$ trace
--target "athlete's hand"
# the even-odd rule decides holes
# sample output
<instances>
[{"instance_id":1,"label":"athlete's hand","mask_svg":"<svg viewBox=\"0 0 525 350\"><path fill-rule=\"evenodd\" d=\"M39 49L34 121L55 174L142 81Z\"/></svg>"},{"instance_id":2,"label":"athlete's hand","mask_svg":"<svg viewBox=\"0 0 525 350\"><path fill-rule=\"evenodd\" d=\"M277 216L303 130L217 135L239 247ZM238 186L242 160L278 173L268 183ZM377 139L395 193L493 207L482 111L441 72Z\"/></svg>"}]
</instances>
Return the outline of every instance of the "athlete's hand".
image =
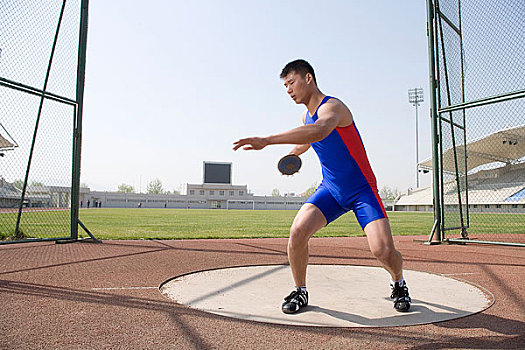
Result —
<instances>
[{"instance_id":1,"label":"athlete's hand","mask_svg":"<svg viewBox=\"0 0 525 350\"><path fill-rule=\"evenodd\" d=\"M234 145L233 150L237 150L242 147L244 151L245 150L260 150L267 146L269 144L266 138L258 137L251 137L247 138L241 139L235 142L234 141Z\"/></svg>"}]
</instances>

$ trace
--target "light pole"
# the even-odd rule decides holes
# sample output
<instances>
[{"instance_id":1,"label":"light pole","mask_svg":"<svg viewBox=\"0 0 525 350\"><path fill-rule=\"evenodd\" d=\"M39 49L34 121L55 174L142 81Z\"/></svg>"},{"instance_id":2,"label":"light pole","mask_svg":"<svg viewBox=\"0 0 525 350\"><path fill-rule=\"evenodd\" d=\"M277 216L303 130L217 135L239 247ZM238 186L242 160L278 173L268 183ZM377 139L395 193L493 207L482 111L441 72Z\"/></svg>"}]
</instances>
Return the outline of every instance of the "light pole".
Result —
<instances>
[{"instance_id":1,"label":"light pole","mask_svg":"<svg viewBox=\"0 0 525 350\"><path fill-rule=\"evenodd\" d=\"M418 149L418 107L421 102L423 102L423 89L421 88L415 88L413 89L409 89L408 92L409 99L409 103L411 103L415 106L416 112L415 122L416 130L416 188L419 188L419 171L418 166L419 162Z\"/></svg>"}]
</instances>

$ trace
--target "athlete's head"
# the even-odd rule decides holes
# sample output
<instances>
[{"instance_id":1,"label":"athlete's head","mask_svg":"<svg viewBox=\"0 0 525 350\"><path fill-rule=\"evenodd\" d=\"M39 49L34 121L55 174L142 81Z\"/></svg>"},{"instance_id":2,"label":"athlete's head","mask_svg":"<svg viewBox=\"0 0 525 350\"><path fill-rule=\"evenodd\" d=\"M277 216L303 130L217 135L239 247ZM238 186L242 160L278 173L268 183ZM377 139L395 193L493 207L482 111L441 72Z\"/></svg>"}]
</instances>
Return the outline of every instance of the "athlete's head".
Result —
<instances>
[{"instance_id":1,"label":"athlete's head","mask_svg":"<svg viewBox=\"0 0 525 350\"><path fill-rule=\"evenodd\" d=\"M287 63L280 74L280 78L284 80L284 84L287 88L287 92L296 103L306 103L313 92L317 89L317 85L314 71L311 65L307 61L300 59Z\"/></svg>"},{"instance_id":2,"label":"athlete's head","mask_svg":"<svg viewBox=\"0 0 525 350\"><path fill-rule=\"evenodd\" d=\"M280 79L285 79L290 73L294 72L301 75L304 79L308 73L312 76L314 83L317 84L313 67L305 60L299 59L288 63L283 69L280 75Z\"/></svg>"}]
</instances>

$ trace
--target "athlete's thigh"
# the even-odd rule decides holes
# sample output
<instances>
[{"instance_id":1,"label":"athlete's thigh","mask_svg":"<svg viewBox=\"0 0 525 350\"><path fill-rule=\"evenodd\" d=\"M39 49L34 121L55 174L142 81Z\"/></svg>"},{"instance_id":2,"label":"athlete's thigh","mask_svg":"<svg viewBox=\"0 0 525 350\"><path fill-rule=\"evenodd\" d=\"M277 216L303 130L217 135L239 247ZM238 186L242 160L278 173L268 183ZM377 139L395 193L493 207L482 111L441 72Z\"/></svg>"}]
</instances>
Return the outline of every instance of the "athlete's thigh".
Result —
<instances>
[{"instance_id":1,"label":"athlete's thigh","mask_svg":"<svg viewBox=\"0 0 525 350\"><path fill-rule=\"evenodd\" d=\"M299 235L308 239L320 229L324 227L327 223L326 219L324 215L318 207L310 203L305 203L298 212L295 217L292 225L291 234L294 235Z\"/></svg>"},{"instance_id":2,"label":"athlete's thigh","mask_svg":"<svg viewBox=\"0 0 525 350\"><path fill-rule=\"evenodd\" d=\"M342 215L348 211L348 210L340 206L328 189L322 182L321 184L312 195L308 198L306 202L313 205L320 210L326 220L325 226L335 220Z\"/></svg>"},{"instance_id":3,"label":"athlete's thigh","mask_svg":"<svg viewBox=\"0 0 525 350\"><path fill-rule=\"evenodd\" d=\"M370 188L365 188L355 194L352 200L351 207L359 223L363 230L371 223L379 219L387 218L386 212L380 198L376 191L374 191Z\"/></svg>"}]
</instances>

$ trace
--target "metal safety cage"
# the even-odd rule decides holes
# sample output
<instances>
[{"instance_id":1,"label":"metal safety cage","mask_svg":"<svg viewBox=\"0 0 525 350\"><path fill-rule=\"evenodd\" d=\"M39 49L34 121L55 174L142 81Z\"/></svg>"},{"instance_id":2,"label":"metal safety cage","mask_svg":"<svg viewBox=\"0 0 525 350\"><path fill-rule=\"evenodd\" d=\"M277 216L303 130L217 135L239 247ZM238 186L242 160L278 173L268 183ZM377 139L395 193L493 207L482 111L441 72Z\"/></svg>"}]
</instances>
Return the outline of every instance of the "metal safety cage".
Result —
<instances>
[{"instance_id":1,"label":"metal safety cage","mask_svg":"<svg viewBox=\"0 0 525 350\"><path fill-rule=\"evenodd\" d=\"M523 39L525 28L525 7L521 0L488 1L482 2L471 0L427 0L427 23L430 81L430 96L432 127L432 153L434 212L435 222L428 242L488 243L525 246L525 120L525 76L522 71L525 64L525 43Z\"/></svg>"},{"instance_id":2,"label":"metal safety cage","mask_svg":"<svg viewBox=\"0 0 525 350\"><path fill-rule=\"evenodd\" d=\"M2 28L0 35L0 213L0 244L25 242L46 241L79 241L79 224L85 231L91 241L98 241L79 220L80 165L82 130L82 120L87 32L88 0L33 2L8 0L0 2L0 21Z\"/></svg>"}]
</instances>

